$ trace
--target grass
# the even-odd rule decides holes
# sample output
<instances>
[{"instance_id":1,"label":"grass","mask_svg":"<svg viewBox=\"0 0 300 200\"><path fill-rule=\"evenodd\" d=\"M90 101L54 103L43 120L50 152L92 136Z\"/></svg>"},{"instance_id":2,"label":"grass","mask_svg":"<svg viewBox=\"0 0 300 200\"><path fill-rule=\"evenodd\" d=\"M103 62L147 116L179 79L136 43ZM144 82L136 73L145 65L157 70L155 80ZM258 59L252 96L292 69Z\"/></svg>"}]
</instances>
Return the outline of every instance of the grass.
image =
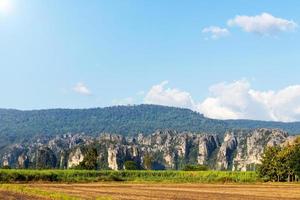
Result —
<instances>
[{"instance_id":1,"label":"grass","mask_svg":"<svg viewBox=\"0 0 300 200\"><path fill-rule=\"evenodd\" d=\"M50 191L46 191L42 189L37 188L33 188L25 185L11 184L1 184L0 186L0 190L7 191L19 194L23 194L32 196L37 197L42 197L53 200L82 200L82 198L80 197L71 196L71 195L65 193L59 192ZM112 198L108 197L98 197L94 199L97 200L112 200Z\"/></svg>"},{"instance_id":2,"label":"grass","mask_svg":"<svg viewBox=\"0 0 300 200\"><path fill-rule=\"evenodd\" d=\"M37 197L45 197L50 199L61 200L80 200L80 198L74 197L71 196L63 193L55 192L49 192L42 190L34 188L30 188L26 186L22 185L3 184L0 185L0 190L8 191L21 194L31 195Z\"/></svg>"},{"instance_id":3,"label":"grass","mask_svg":"<svg viewBox=\"0 0 300 200\"><path fill-rule=\"evenodd\" d=\"M256 173L257 172L242 172L220 171L147 171L125 171L127 170L119 171L98 171L76 170L25 170L12 169L8 170L0 170L0 183L35 182L39 181L44 182L62 182L73 183L88 182L111 181L124 181L147 182L161 182L184 183L252 183L261 181Z\"/></svg>"}]
</instances>

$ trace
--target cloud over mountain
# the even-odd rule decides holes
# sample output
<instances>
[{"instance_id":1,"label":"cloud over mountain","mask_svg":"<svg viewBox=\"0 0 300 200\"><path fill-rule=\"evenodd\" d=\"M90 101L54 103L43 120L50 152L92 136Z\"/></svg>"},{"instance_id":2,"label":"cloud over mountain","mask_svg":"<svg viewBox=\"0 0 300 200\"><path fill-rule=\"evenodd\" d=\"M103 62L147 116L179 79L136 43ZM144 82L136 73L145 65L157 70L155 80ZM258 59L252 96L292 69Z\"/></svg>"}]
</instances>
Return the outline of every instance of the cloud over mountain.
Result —
<instances>
[{"instance_id":1,"label":"cloud over mountain","mask_svg":"<svg viewBox=\"0 0 300 200\"><path fill-rule=\"evenodd\" d=\"M209 90L209 96L200 102L195 102L190 93L174 88L165 87L169 83L165 81L157 85L154 85L146 95L143 103L182 107L191 109L199 112L210 118L221 119L253 119L264 120L283 121L287 122L300 120L300 85L294 85L286 87L277 91L269 90L271 91L263 91L252 89L249 81L245 80L240 80L230 83L221 83L211 86Z\"/></svg>"},{"instance_id":2,"label":"cloud over mountain","mask_svg":"<svg viewBox=\"0 0 300 200\"><path fill-rule=\"evenodd\" d=\"M152 104L163 105L180 107L193 109L195 104L191 96L188 92L182 91L176 88L167 88L166 86L168 83L168 81L163 81L163 82L157 85L152 86L152 87L147 93L144 99L144 103L148 104Z\"/></svg>"}]
</instances>

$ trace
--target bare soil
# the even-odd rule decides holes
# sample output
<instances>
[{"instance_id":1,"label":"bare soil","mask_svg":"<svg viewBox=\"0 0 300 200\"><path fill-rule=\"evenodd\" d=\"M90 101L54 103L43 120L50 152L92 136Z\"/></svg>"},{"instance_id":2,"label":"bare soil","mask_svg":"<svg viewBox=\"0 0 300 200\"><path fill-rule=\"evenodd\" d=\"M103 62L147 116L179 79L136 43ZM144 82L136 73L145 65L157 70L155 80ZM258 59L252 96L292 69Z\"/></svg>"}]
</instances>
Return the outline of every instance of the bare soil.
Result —
<instances>
[{"instance_id":1,"label":"bare soil","mask_svg":"<svg viewBox=\"0 0 300 200\"><path fill-rule=\"evenodd\" d=\"M150 183L143 184L127 183L100 183L78 184L40 184L28 184L27 186L47 191L61 192L84 199L95 199L98 197L110 197L117 200L162 200L160 199L169 200L243 200L247 199L260 200L293 200L300 199L300 184L246 184L242 185L234 184L188 184ZM21 198L16 194L4 192L0 192L0 199L6 199L4 197L12 197L9 199L21 199L27 200L28 197ZM31 200L36 198L30 197Z\"/></svg>"},{"instance_id":2,"label":"bare soil","mask_svg":"<svg viewBox=\"0 0 300 200\"><path fill-rule=\"evenodd\" d=\"M0 199L3 200L47 200L47 199L34 196L26 195L25 195L21 193L17 193L6 191L0 190Z\"/></svg>"}]
</instances>

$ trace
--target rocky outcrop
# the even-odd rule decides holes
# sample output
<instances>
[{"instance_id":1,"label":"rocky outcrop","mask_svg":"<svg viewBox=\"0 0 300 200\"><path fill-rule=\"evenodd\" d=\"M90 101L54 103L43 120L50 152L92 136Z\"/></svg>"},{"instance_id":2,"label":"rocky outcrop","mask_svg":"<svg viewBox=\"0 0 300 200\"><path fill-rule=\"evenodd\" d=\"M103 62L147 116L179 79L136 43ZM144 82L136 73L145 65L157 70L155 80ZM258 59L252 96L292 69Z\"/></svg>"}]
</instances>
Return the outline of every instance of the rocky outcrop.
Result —
<instances>
[{"instance_id":1,"label":"rocky outcrop","mask_svg":"<svg viewBox=\"0 0 300 200\"><path fill-rule=\"evenodd\" d=\"M256 166L260 163L261 157L264 151L267 146L274 146L279 145L283 143L288 140L288 134L284 131L273 129L256 129L252 131L242 131L230 132L226 133L225 137L218 154L217 160L217 164L216 168L220 170L234 170L240 171L255 170Z\"/></svg>"},{"instance_id":2,"label":"rocky outcrop","mask_svg":"<svg viewBox=\"0 0 300 200\"><path fill-rule=\"evenodd\" d=\"M72 151L69 155L68 164L67 163L68 167L68 168L72 168L77 166L81 163L79 162L82 162L84 158L84 156L80 148L79 147L74 150L76 151Z\"/></svg>"},{"instance_id":3,"label":"rocky outcrop","mask_svg":"<svg viewBox=\"0 0 300 200\"><path fill-rule=\"evenodd\" d=\"M118 157L120 157L119 153L119 149L116 147L112 146L108 148L108 167L111 169L115 170L119 170L120 166L119 168Z\"/></svg>"},{"instance_id":4,"label":"rocky outcrop","mask_svg":"<svg viewBox=\"0 0 300 200\"><path fill-rule=\"evenodd\" d=\"M266 146L277 146L282 144L289 140L288 133L279 130L265 129L257 129L245 135L239 134L237 137L238 145L236 150L236 154L233 160L232 170L246 171L249 170L255 170L257 164L260 164L261 157Z\"/></svg>"},{"instance_id":5,"label":"rocky outcrop","mask_svg":"<svg viewBox=\"0 0 300 200\"><path fill-rule=\"evenodd\" d=\"M200 136L199 141L199 147L198 160L198 164L205 165L209 164L208 163L208 161L212 156L212 155L217 149L220 145L218 137L215 135L210 135L204 134L206 135Z\"/></svg>"},{"instance_id":6,"label":"rocky outcrop","mask_svg":"<svg viewBox=\"0 0 300 200\"><path fill-rule=\"evenodd\" d=\"M231 132L230 133L226 133L224 140L222 144L218 153L217 158L216 168L219 170L228 170L231 166L233 157L235 152L238 145L237 136L236 138L235 133Z\"/></svg>"},{"instance_id":7,"label":"rocky outcrop","mask_svg":"<svg viewBox=\"0 0 300 200\"><path fill-rule=\"evenodd\" d=\"M34 142L29 144L17 144L9 147L1 157L1 163L15 168L70 168L75 167L83 161L88 148L97 148L99 166L104 169L109 168L115 170L119 170L124 169L124 163L129 160L134 161L142 167L146 165L145 161L151 157L152 169L180 169L187 164L196 164L207 165L214 169L223 170L253 170L260 162L261 156L266 146L282 145L292 139L286 132L280 130L268 129L256 129L254 130L240 130L225 132L224 137L212 134L199 134L186 132L182 133L178 133L173 131L158 131L150 135L146 135L140 134L136 136L125 137L117 134L102 134L98 137L93 138L82 134L68 134L51 138L38 139Z\"/></svg>"},{"instance_id":8,"label":"rocky outcrop","mask_svg":"<svg viewBox=\"0 0 300 200\"><path fill-rule=\"evenodd\" d=\"M82 146L90 145L94 140L94 139L83 134L64 134L66 135L57 136L54 138L39 138L34 142L28 143L18 144L8 147L3 155L1 160L2 166L9 166L15 168L61 168L63 169L68 167L72 164L74 155L74 151L77 147ZM71 164L69 166L69 160Z\"/></svg>"}]
</instances>

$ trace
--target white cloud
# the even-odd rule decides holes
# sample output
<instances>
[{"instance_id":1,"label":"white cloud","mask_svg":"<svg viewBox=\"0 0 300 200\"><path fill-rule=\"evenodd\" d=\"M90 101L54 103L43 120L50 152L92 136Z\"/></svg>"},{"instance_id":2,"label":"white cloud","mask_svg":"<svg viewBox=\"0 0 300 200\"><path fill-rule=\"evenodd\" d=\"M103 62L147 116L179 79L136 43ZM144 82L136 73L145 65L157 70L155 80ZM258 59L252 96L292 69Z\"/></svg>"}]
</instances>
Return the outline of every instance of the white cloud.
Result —
<instances>
[{"instance_id":1,"label":"white cloud","mask_svg":"<svg viewBox=\"0 0 300 200\"><path fill-rule=\"evenodd\" d=\"M227 26L236 26L241 27L244 31L249 32L256 33L262 35L275 35L280 32L292 31L296 29L298 26L294 21L275 17L268 13L262 13L261 15L253 16L247 16L243 15L241 16L237 16L233 19L228 20L227 24L229 25Z\"/></svg>"},{"instance_id":2,"label":"white cloud","mask_svg":"<svg viewBox=\"0 0 300 200\"><path fill-rule=\"evenodd\" d=\"M154 85L146 95L144 99L144 103L149 104L156 104L160 105L173 106L187 108L193 109L195 104L191 96L188 92L182 91L178 89L174 88L165 88L168 83L168 81L164 81L158 85Z\"/></svg>"},{"instance_id":3,"label":"white cloud","mask_svg":"<svg viewBox=\"0 0 300 200\"><path fill-rule=\"evenodd\" d=\"M207 27L202 30L202 33L206 33L210 34L210 38L213 39L219 39L219 38L228 36L231 33L225 28L223 28L215 26L209 26L211 27Z\"/></svg>"},{"instance_id":4,"label":"white cloud","mask_svg":"<svg viewBox=\"0 0 300 200\"><path fill-rule=\"evenodd\" d=\"M202 113L206 116L211 118L224 119L267 119L268 117L265 106L263 105L255 99L253 97L250 93L251 90L249 82L245 80L241 80L230 83L222 83L212 86L210 90L211 97L206 98L205 100L197 105L197 110Z\"/></svg>"},{"instance_id":5,"label":"white cloud","mask_svg":"<svg viewBox=\"0 0 300 200\"><path fill-rule=\"evenodd\" d=\"M227 84L223 83L214 86L210 88L211 96L198 105L197 110L206 116L211 118L226 119L253 119L264 120L283 121L287 122L300 120L300 85L289 86L277 91L262 91L251 89L249 81L243 80Z\"/></svg>"},{"instance_id":6,"label":"white cloud","mask_svg":"<svg viewBox=\"0 0 300 200\"><path fill-rule=\"evenodd\" d=\"M154 85L146 95L143 102L149 104L154 104L187 108L203 113L206 117L218 119L249 119L262 120L283 121L287 122L294 121L300 121L300 85L295 85L286 87L277 91L263 91L252 89L249 81L245 80L241 80L230 83L221 83L211 86L209 90L210 94L207 98L200 102L195 102L190 94L191 93L174 88L168 88L165 86L169 83L165 81L157 85Z\"/></svg>"},{"instance_id":7,"label":"white cloud","mask_svg":"<svg viewBox=\"0 0 300 200\"><path fill-rule=\"evenodd\" d=\"M73 87L73 91L79 94L89 96L87 95L91 95L91 91L90 90L84 83L80 82L78 83Z\"/></svg>"},{"instance_id":8,"label":"white cloud","mask_svg":"<svg viewBox=\"0 0 300 200\"><path fill-rule=\"evenodd\" d=\"M263 104L268 109L269 119L273 120L282 121L299 121L300 119L300 85L292 85L294 86L289 86L277 91L272 91L264 92L252 90L248 92L253 96L254 100L255 99Z\"/></svg>"}]
</instances>

